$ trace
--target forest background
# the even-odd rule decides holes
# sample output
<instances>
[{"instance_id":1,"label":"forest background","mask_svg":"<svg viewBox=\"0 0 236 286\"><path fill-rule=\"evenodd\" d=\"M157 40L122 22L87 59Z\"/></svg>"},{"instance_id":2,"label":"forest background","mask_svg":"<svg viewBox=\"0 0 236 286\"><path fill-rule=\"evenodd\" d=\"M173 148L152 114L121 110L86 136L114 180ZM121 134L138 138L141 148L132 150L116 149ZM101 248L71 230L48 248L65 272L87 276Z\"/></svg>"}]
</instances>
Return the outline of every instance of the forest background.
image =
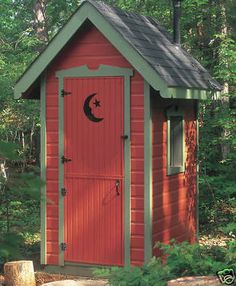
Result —
<instances>
[{"instance_id":1,"label":"forest background","mask_svg":"<svg viewBox=\"0 0 236 286\"><path fill-rule=\"evenodd\" d=\"M17 79L31 62L39 55L76 9L81 1L75 0L0 0L0 7L0 142L0 154L1 164L5 164L7 181L2 172L0 183L0 265L8 258L35 256L39 254L40 208L39 191L40 187L39 172L39 145L40 139L39 102L32 100L14 100L13 95L13 88ZM200 128L200 148L199 152L200 174L200 200L199 207L200 229L200 241L207 244L224 244L225 241L235 239L236 235L236 0L182 0L181 32L182 47L194 56L224 87L221 98L213 97L209 100L201 103L199 116ZM173 15L172 0L105 0L109 3L125 9L154 17L172 33L172 23ZM15 147L17 143L17 151L14 155Z\"/></svg>"}]
</instances>

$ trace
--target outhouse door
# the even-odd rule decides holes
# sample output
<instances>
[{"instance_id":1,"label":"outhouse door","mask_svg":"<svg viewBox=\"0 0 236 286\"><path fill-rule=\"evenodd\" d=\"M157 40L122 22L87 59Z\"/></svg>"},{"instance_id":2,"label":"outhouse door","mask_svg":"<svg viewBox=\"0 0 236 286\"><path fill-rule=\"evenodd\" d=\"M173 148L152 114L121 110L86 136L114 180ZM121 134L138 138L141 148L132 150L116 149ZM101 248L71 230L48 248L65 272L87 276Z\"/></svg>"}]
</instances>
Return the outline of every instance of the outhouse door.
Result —
<instances>
[{"instance_id":1,"label":"outhouse door","mask_svg":"<svg viewBox=\"0 0 236 286\"><path fill-rule=\"evenodd\" d=\"M124 253L123 221L124 179L124 140L122 136L124 132L124 83L122 77L90 77L86 78L65 78L63 83L64 95L64 184L67 191L64 201L64 238L67 246L64 256L66 262L70 262L86 264L123 265Z\"/></svg>"}]
</instances>

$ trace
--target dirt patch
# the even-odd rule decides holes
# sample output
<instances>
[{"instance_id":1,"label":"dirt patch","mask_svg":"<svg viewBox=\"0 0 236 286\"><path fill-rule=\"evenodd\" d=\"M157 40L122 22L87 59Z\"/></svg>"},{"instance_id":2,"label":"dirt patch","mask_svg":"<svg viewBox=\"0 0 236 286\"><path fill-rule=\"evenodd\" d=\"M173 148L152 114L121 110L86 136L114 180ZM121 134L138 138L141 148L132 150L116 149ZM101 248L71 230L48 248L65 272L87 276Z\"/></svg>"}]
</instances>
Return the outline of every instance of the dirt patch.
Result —
<instances>
[{"instance_id":1,"label":"dirt patch","mask_svg":"<svg viewBox=\"0 0 236 286\"><path fill-rule=\"evenodd\" d=\"M204 285L211 286L220 286L222 285L219 281L217 277L213 276L203 276L195 277L197 276L194 276L190 277L184 277L169 281L167 285L168 286L206 286Z\"/></svg>"},{"instance_id":2,"label":"dirt patch","mask_svg":"<svg viewBox=\"0 0 236 286\"><path fill-rule=\"evenodd\" d=\"M36 272L35 275L36 280L36 284L37 286L41 286L42 284L57 281L69 279L74 280L92 280L97 281L97 280L90 277L89 278L77 276L66 275L58 274L51 274L44 272ZM106 282L105 280L104 282Z\"/></svg>"},{"instance_id":3,"label":"dirt patch","mask_svg":"<svg viewBox=\"0 0 236 286\"><path fill-rule=\"evenodd\" d=\"M40 286L45 283L56 281L68 279L72 279L77 280L81 278L82 277L76 276L67 275L57 274L51 274L44 272L36 272L35 275L36 281L36 285L39 286ZM85 279L84 276L83 279Z\"/></svg>"}]
</instances>

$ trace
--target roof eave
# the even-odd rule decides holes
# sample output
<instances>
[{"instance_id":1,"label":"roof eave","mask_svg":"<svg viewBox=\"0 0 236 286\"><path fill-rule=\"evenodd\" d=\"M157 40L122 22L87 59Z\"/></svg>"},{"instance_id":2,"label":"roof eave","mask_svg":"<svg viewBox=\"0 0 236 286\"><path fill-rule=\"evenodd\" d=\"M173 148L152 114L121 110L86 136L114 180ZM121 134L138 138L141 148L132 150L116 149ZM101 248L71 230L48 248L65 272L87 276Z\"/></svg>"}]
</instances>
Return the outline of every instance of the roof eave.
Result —
<instances>
[{"instance_id":1,"label":"roof eave","mask_svg":"<svg viewBox=\"0 0 236 286\"><path fill-rule=\"evenodd\" d=\"M206 89L188 88L182 87L168 87L167 95L166 96L160 95L163 97L167 98L186 99L190 99L205 100L210 99L213 95L217 98L219 98L221 93L221 91L220 90Z\"/></svg>"}]
</instances>

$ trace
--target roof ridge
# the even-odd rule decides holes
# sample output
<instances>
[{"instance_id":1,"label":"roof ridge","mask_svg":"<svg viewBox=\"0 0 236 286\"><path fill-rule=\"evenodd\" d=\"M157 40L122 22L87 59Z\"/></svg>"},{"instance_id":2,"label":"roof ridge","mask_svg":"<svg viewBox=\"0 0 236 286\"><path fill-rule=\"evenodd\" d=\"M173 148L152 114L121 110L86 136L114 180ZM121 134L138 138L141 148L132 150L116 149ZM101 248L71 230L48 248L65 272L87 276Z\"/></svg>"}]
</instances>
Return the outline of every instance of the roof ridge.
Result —
<instances>
[{"instance_id":1,"label":"roof ridge","mask_svg":"<svg viewBox=\"0 0 236 286\"><path fill-rule=\"evenodd\" d=\"M101 0L85 0L82 2L88 2L93 5L95 4L96 5L95 3L99 3L106 6L107 7L120 11L120 13L125 14L129 14L133 16L135 16L139 18L144 18L148 20L149 22L154 21L160 28L164 30L169 34L170 34L164 26L154 17L148 15L140 14L138 12L127 10L125 10L117 6L114 6L107 3Z\"/></svg>"},{"instance_id":2,"label":"roof ridge","mask_svg":"<svg viewBox=\"0 0 236 286\"><path fill-rule=\"evenodd\" d=\"M103 5L107 6L107 7L119 10L122 13L126 13L135 15L140 17L140 16L144 17L148 17L147 16L140 14L134 11L131 11L122 9L119 7L115 5L114 6L107 3L101 0L85 0L82 2L88 2L93 5L93 4L97 3L101 3Z\"/></svg>"}]
</instances>

